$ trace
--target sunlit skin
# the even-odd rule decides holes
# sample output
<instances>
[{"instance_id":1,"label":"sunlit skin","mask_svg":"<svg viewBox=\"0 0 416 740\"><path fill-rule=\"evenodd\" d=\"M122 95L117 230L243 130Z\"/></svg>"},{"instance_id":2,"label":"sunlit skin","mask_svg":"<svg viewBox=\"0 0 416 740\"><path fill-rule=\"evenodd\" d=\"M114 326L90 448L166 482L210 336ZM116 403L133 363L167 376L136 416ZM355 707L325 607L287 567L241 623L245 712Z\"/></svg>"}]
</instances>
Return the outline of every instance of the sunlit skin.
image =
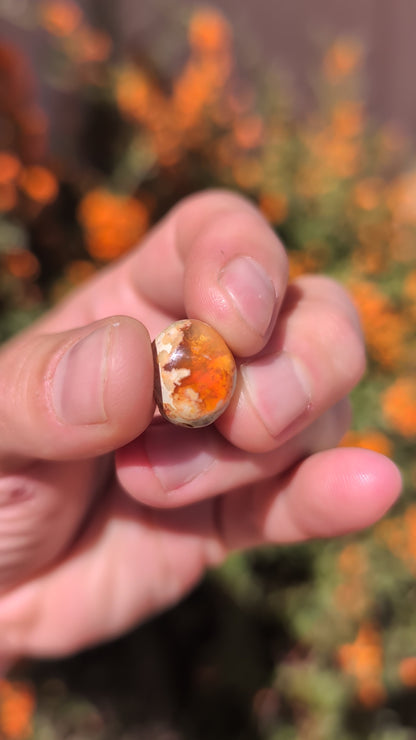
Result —
<instances>
[{"instance_id":1,"label":"sunlit skin","mask_svg":"<svg viewBox=\"0 0 416 740\"><path fill-rule=\"evenodd\" d=\"M338 284L322 276L301 277L289 285L285 249L257 210L243 199L226 192L212 191L183 200L126 258L99 273L27 331L1 347L0 360L0 657L4 667L20 655L55 655L68 653L119 634L179 600L201 577L207 568L221 562L232 549L334 536L366 527L381 517L397 498L401 485L399 471L386 457L368 450L336 447L351 420L346 396L363 375L365 356L360 326L349 297ZM201 429L181 429L155 416L152 340L172 322L188 317L204 321L220 333L238 362L236 389L227 408L216 423Z\"/></svg>"}]
</instances>

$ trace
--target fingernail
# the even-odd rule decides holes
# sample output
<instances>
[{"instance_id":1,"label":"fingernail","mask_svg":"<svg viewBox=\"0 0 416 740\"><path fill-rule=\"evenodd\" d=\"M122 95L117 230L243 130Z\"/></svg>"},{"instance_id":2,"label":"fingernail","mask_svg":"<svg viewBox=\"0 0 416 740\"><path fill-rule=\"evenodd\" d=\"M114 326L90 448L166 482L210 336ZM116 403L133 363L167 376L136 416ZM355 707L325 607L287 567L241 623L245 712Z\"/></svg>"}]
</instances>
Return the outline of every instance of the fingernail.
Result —
<instances>
[{"instance_id":1,"label":"fingernail","mask_svg":"<svg viewBox=\"0 0 416 740\"><path fill-rule=\"evenodd\" d=\"M307 372L300 360L285 351L276 355L262 357L246 365L241 365L241 372L250 398L268 431L274 437L278 436L307 410L311 402L311 386Z\"/></svg>"},{"instance_id":2,"label":"fingernail","mask_svg":"<svg viewBox=\"0 0 416 740\"><path fill-rule=\"evenodd\" d=\"M171 492L185 485L209 469L215 461L212 435L204 429L189 430L178 428L172 429L164 424L156 424L147 430L144 436L144 441L147 457L155 475L166 492Z\"/></svg>"},{"instance_id":3,"label":"fingernail","mask_svg":"<svg viewBox=\"0 0 416 740\"><path fill-rule=\"evenodd\" d=\"M67 424L78 425L98 424L106 421L107 417L104 404L104 393L107 371L110 342L110 337L113 327L107 324L97 329L71 347L64 355L59 362L54 375L52 389L52 400L57 416Z\"/></svg>"},{"instance_id":4,"label":"fingernail","mask_svg":"<svg viewBox=\"0 0 416 740\"><path fill-rule=\"evenodd\" d=\"M223 269L220 274L219 281L228 293L241 316L249 326L262 336L266 335L275 313L276 295L274 286L270 278L262 266L251 257L239 256L230 261Z\"/></svg>"}]
</instances>

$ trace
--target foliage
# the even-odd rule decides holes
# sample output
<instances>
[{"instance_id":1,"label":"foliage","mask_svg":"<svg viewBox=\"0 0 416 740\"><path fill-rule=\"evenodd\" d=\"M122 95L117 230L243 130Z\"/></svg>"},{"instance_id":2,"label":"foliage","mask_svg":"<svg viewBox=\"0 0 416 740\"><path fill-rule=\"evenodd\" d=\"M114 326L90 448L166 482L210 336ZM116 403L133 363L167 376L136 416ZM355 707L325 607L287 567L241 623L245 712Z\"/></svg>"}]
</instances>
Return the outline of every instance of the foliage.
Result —
<instances>
[{"instance_id":1,"label":"foliage","mask_svg":"<svg viewBox=\"0 0 416 740\"><path fill-rule=\"evenodd\" d=\"M93 28L74 0L48 0L28 6L20 20L37 30L44 40L49 83L69 91L84 112L83 125L69 148L55 130L53 148L47 137L53 123L39 106L29 64L20 48L0 43L0 336L4 340L105 264L127 252L164 213L184 195L213 185L240 191L256 203L290 249L291 276L320 270L343 281L353 296L361 316L368 349L368 372L354 395L354 428L343 442L393 455L402 468L406 490L395 512L367 533L333 542L235 555L180 607L112 645L61 663L28 665L19 669L26 683L0 682L0 734L7 739L28 736L33 712L33 738L177 738L252 738L262 740L365 740L410 740L415 737L416 647L416 505L412 499L416 478L414 447L416 432L416 163L408 143L392 128L372 124L359 91L363 53L357 40L337 38L323 55L315 107L302 117L296 114L278 80L263 70L242 76L235 57L232 28L217 10L206 8L193 13L187 26L187 58L174 76L143 61L138 52L129 56L115 52L111 38L104 30Z\"/></svg>"}]
</instances>

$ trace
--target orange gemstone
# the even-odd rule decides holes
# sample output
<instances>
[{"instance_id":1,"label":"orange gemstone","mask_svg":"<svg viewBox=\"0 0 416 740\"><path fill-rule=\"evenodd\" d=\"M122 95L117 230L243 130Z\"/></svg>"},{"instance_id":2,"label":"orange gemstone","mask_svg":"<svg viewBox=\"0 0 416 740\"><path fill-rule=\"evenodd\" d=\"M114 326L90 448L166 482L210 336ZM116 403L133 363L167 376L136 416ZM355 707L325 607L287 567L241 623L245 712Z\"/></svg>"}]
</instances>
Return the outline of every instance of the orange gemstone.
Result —
<instances>
[{"instance_id":1,"label":"orange gemstone","mask_svg":"<svg viewBox=\"0 0 416 740\"><path fill-rule=\"evenodd\" d=\"M155 362L155 399L162 416L174 424L190 427L201 427L209 425L221 415L228 405L234 391L236 380L236 368L233 355L220 335L211 327L202 321L186 319L174 323L158 335L153 343Z\"/></svg>"}]
</instances>

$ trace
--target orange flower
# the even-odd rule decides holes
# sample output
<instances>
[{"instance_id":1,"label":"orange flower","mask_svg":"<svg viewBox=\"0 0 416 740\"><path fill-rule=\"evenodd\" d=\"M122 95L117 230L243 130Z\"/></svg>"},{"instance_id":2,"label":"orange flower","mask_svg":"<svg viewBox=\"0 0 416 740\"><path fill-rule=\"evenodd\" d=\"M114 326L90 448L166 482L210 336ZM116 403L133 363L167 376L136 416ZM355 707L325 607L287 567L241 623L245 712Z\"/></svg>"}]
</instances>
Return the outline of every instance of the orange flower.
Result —
<instances>
[{"instance_id":1,"label":"orange flower","mask_svg":"<svg viewBox=\"0 0 416 740\"><path fill-rule=\"evenodd\" d=\"M385 697L385 691L381 681L381 676L383 668L383 656L382 643L379 631L372 623L366 622L360 628L354 641L340 646L337 653L338 660L344 672L354 677L357 683L357 692L359 700L366 706L374 706L381 703Z\"/></svg>"},{"instance_id":2,"label":"orange flower","mask_svg":"<svg viewBox=\"0 0 416 740\"><path fill-rule=\"evenodd\" d=\"M399 677L404 686L411 688L416 687L416 657L409 657L400 661L398 669Z\"/></svg>"},{"instance_id":3,"label":"orange flower","mask_svg":"<svg viewBox=\"0 0 416 740\"><path fill-rule=\"evenodd\" d=\"M365 220L359 224L357 232L359 242L355 247L352 257L354 270L358 273L374 275L386 270L391 263L392 251L391 245L396 234L395 230L390 219L379 217L375 220ZM361 183L356 187L353 196L359 206L364 210L378 207L378 197L372 187L363 182L361 187Z\"/></svg>"},{"instance_id":4,"label":"orange flower","mask_svg":"<svg viewBox=\"0 0 416 740\"><path fill-rule=\"evenodd\" d=\"M88 251L94 258L102 260L110 260L115 258L132 248L139 240L147 229L149 218L148 211L142 202L132 197L117 195L103 189L97 189L88 193L81 202L78 213L79 220L84 229Z\"/></svg>"},{"instance_id":5,"label":"orange flower","mask_svg":"<svg viewBox=\"0 0 416 740\"><path fill-rule=\"evenodd\" d=\"M403 289L404 294L412 301L416 302L416 269L409 273L404 282Z\"/></svg>"},{"instance_id":6,"label":"orange flower","mask_svg":"<svg viewBox=\"0 0 416 740\"><path fill-rule=\"evenodd\" d=\"M358 238L361 245L367 249L375 251L386 243L390 241L393 231L390 220L388 219L380 219L380 220L369 222L365 222L359 225L358 230Z\"/></svg>"},{"instance_id":7,"label":"orange flower","mask_svg":"<svg viewBox=\"0 0 416 740\"><path fill-rule=\"evenodd\" d=\"M52 34L59 37L66 37L71 35L81 23L83 15L79 6L71 0L46 0L41 7L41 20L42 24L47 31Z\"/></svg>"},{"instance_id":8,"label":"orange flower","mask_svg":"<svg viewBox=\"0 0 416 740\"><path fill-rule=\"evenodd\" d=\"M262 173L262 169L260 163L257 159L246 157L236 157L232 167L232 173L236 184L244 191L248 191L257 187L261 181Z\"/></svg>"},{"instance_id":9,"label":"orange flower","mask_svg":"<svg viewBox=\"0 0 416 740\"><path fill-rule=\"evenodd\" d=\"M352 543L345 546L341 551L338 557L338 565L341 571L348 574L361 575L367 570L367 558L365 550L360 544Z\"/></svg>"},{"instance_id":10,"label":"orange flower","mask_svg":"<svg viewBox=\"0 0 416 740\"><path fill-rule=\"evenodd\" d=\"M83 27L76 36L75 43L75 55L78 62L85 63L101 63L107 61L112 49L112 41L109 35L103 31L96 30L89 27Z\"/></svg>"},{"instance_id":11,"label":"orange flower","mask_svg":"<svg viewBox=\"0 0 416 740\"><path fill-rule=\"evenodd\" d=\"M21 165L20 161L15 155L11 153L3 150L0 154L0 185L8 185L16 180L20 171Z\"/></svg>"},{"instance_id":12,"label":"orange flower","mask_svg":"<svg viewBox=\"0 0 416 740\"><path fill-rule=\"evenodd\" d=\"M359 700L362 705L369 709L372 709L383 704L387 697L387 693L381 681L376 678L371 678L360 681L357 691L357 695Z\"/></svg>"},{"instance_id":13,"label":"orange flower","mask_svg":"<svg viewBox=\"0 0 416 740\"><path fill-rule=\"evenodd\" d=\"M408 542L407 533L403 526L403 522L401 517L396 517L394 518L386 519L376 525L375 530L376 538L386 545L391 552L397 557L406 562L408 555Z\"/></svg>"},{"instance_id":14,"label":"orange flower","mask_svg":"<svg viewBox=\"0 0 416 740\"><path fill-rule=\"evenodd\" d=\"M338 659L343 670L358 679L362 679L375 676L378 677L382 669L382 646L379 632L373 624L369 623L364 623L360 628L354 641L340 646L338 650Z\"/></svg>"},{"instance_id":15,"label":"orange flower","mask_svg":"<svg viewBox=\"0 0 416 740\"><path fill-rule=\"evenodd\" d=\"M196 126L200 123L202 114L208 105L212 104L216 96L216 88L213 88L211 81L206 73L205 65L191 61L185 67L174 86L172 101L172 106L180 127L185 130Z\"/></svg>"},{"instance_id":16,"label":"orange flower","mask_svg":"<svg viewBox=\"0 0 416 740\"><path fill-rule=\"evenodd\" d=\"M35 255L31 252L29 250L16 248L4 256L4 264L9 273L15 277L21 279L32 279L39 273L40 265Z\"/></svg>"},{"instance_id":17,"label":"orange flower","mask_svg":"<svg viewBox=\"0 0 416 740\"><path fill-rule=\"evenodd\" d=\"M226 59L209 59L199 60L191 59L185 67L174 86L172 104L180 116L186 117L190 113L192 126L204 109L216 101L228 78L230 71L230 67Z\"/></svg>"},{"instance_id":18,"label":"orange flower","mask_svg":"<svg viewBox=\"0 0 416 740\"><path fill-rule=\"evenodd\" d=\"M229 24L221 13L213 8L207 8L196 11L190 20L188 34L191 47L196 50L203 53L213 53L225 50L229 48L231 41L231 30Z\"/></svg>"},{"instance_id":19,"label":"orange flower","mask_svg":"<svg viewBox=\"0 0 416 740\"><path fill-rule=\"evenodd\" d=\"M15 184L12 182L7 184L0 184L0 212L4 213L12 210L16 206L17 202L17 192Z\"/></svg>"},{"instance_id":20,"label":"orange flower","mask_svg":"<svg viewBox=\"0 0 416 740\"><path fill-rule=\"evenodd\" d=\"M364 275L369 276L377 275L384 272L389 261L388 256L385 249L381 248L376 250L364 247L360 245L353 250L351 263L355 271Z\"/></svg>"},{"instance_id":21,"label":"orange flower","mask_svg":"<svg viewBox=\"0 0 416 740\"><path fill-rule=\"evenodd\" d=\"M380 178L367 178L362 180L356 184L353 190L353 199L357 206L363 210L367 211L371 211L377 208L380 204L383 182Z\"/></svg>"},{"instance_id":22,"label":"orange flower","mask_svg":"<svg viewBox=\"0 0 416 740\"><path fill-rule=\"evenodd\" d=\"M281 192L272 192L261 195L259 201L259 207L263 214L272 224L276 225L282 223L286 218L288 214L288 200L286 195Z\"/></svg>"},{"instance_id":23,"label":"orange flower","mask_svg":"<svg viewBox=\"0 0 416 740\"><path fill-rule=\"evenodd\" d=\"M260 116L256 115L250 115L236 121L234 125L234 137L238 146L243 149L252 149L259 146L262 142L264 129L263 122Z\"/></svg>"},{"instance_id":24,"label":"orange flower","mask_svg":"<svg viewBox=\"0 0 416 740\"><path fill-rule=\"evenodd\" d=\"M325 170L322 166L317 166L313 160L300 166L296 174L295 189L297 194L306 199L310 199L319 198L327 193L333 186L329 179Z\"/></svg>"},{"instance_id":25,"label":"orange flower","mask_svg":"<svg viewBox=\"0 0 416 740\"><path fill-rule=\"evenodd\" d=\"M6 740L23 740L31 735L31 725L35 704L33 693L27 685L16 683L12 683L4 679L0 679L0 736Z\"/></svg>"},{"instance_id":26,"label":"orange flower","mask_svg":"<svg viewBox=\"0 0 416 740\"><path fill-rule=\"evenodd\" d=\"M361 133L363 127L364 117L364 111L362 102L345 100L336 105L332 112L332 119L331 123L334 134L341 137L346 138L354 137Z\"/></svg>"},{"instance_id":27,"label":"orange flower","mask_svg":"<svg viewBox=\"0 0 416 740\"><path fill-rule=\"evenodd\" d=\"M400 224L393 222L393 227L391 237L389 241L389 249L392 259L405 265L406 267L414 265L415 259L415 236L414 225L410 224Z\"/></svg>"},{"instance_id":28,"label":"orange flower","mask_svg":"<svg viewBox=\"0 0 416 740\"><path fill-rule=\"evenodd\" d=\"M358 67L362 59L362 48L358 42L354 39L340 38L329 48L324 58L323 65L323 70L326 77L331 83L335 83L352 74Z\"/></svg>"},{"instance_id":29,"label":"orange flower","mask_svg":"<svg viewBox=\"0 0 416 740\"><path fill-rule=\"evenodd\" d=\"M313 253L309 253L305 251L294 251L289 253L289 276L290 280L294 280L301 275L313 273L317 272L320 266L320 262Z\"/></svg>"},{"instance_id":30,"label":"orange flower","mask_svg":"<svg viewBox=\"0 0 416 740\"><path fill-rule=\"evenodd\" d=\"M370 353L374 359L387 369L392 369L396 367L403 355L404 343L407 327L402 317L393 307L388 297L381 292L374 283L362 281L350 285L351 293L360 315L367 344Z\"/></svg>"},{"instance_id":31,"label":"orange flower","mask_svg":"<svg viewBox=\"0 0 416 740\"><path fill-rule=\"evenodd\" d=\"M392 124L388 124L381 128L379 135L379 141L382 153L385 159L390 160L391 155L397 155L404 152L408 144L406 137L402 130L396 125Z\"/></svg>"},{"instance_id":32,"label":"orange flower","mask_svg":"<svg viewBox=\"0 0 416 740\"><path fill-rule=\"evenodd\" d=\"M386 202L392 214L394 221L398 224L405 224L416 225L416 171L411 171L401 175L391 182L387 190Z\"/></svg>"},{"instance_id":33,"label":"orange flower","mask_svg":"<svg viewBox=\"0 0 416 740\"><path fill-rule=\"evenodd\" d=\"M391 457L393 449L390 441L386 435L376 430L369 429L360 432L349 430L341 441L340 446L349 447L356 447L373 450L388 457Z\"/></svg>"},{"instance_id":34,"label":"orange flower","mask_svg":"<svg viewBox=\"0 0 416 740\"><path fill-rule=\"evenodd\" d=\"M55 175L49 170L41 166L34 165L26 168L23 170L19 179L19 185L29 198L43 206L54 201L58 193L59 186Z\"/></svg>"},{"instance_id":35,"label":"orange flower","mask_svg":"<svg viewBox=\"0 0 416 740\"><path fill-rule=\"evenodd\" d=\"M416 435L416 377L399 377L385 392L382 397L382 407L384 416L391 427L405 437L412 437Z\"/></svg>"},{"instance_id":36,"label":"orange flower","mask_svg":"<svg viewBox=\"0 0 416 740\"><path fill-rule=\"evenodd\" d=\"M311 171L311 179L319 182L323 180L323 175L330 176L329 184L324 181L327 190L334 187L333 177L339 178L350 177L356 173L360 162L361 152L360 141L355 138L340 135L333 127L328 126L308 131L303 137L304 143L311 156L309 167ZM308 162L300 170L300 177L303 178L303 171L308 171Z\"/></svg>"},{"instance_id":37,"label":"orange flower","mask_svg":"<svg viewBox=\"0 0 416 740\"><path fill-rule=\"evenodd\" d=\"M126 66L121 71L118 76L116 83L116 100L122 114L129 118L133 118L140 123L147 122L154 119L158 114L162 98L161 94L157 91L154 85L144 71L132 66Z\"/></svg>"},{"instance_id":38,"label":"orange flower","mask_svg":"<svg viewBox=\"0 0 416 740\"><path fill-rule=\"evenodd\" d=\"M383 521L378 524L375 529L376 537L388 546L391 552L404 563L414 577L416 574L416 505L409 505L402 516L391 518Z\"/></svg>"},{"instance_id":39,"label":"orange flower","mask_svg":"<svg viewBox=\"0 0 416 740\"><path fill-rule=\"evenodd\" d=\"M334 136L328 139L321 152L321 156L323 156L330 171L336 176L340 178L346 178L351 177L356 173L360 158L360 148L356 142L348 139L344 139Z\"/></svg>"}]
</instances>

